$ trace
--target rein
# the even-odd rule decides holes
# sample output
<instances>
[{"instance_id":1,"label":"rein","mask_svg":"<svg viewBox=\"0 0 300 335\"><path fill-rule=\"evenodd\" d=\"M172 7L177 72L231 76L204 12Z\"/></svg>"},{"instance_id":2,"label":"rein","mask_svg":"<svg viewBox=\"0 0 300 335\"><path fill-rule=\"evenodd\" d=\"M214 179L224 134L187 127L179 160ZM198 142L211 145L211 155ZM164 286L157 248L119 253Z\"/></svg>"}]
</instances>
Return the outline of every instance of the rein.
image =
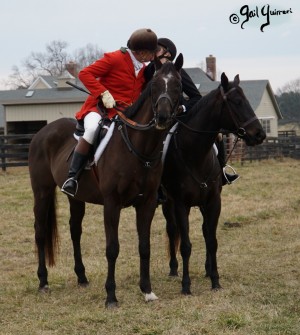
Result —
<instances>
[{"instance_id":1,"label":"rein","mask_svg":"<svg viewBox=\"0 0 300 335\"><path fill-rule=\"evenodd\" d=\"M153 162L158 161L160 160L162 153L162 152L156 155L151 156L147 156L141 153L135 148L134 147L128 135L126 124L122 124L122 121L121 123L118 127L118 131L119 130L124 141L127 146L129 151L132 153L143 163L144 167L149 168L153 167Z\"/></svg>"},{"instance_id":2,"label":"rein","mask_svg":"<svg viewBox=\"0 0 300 335\"><path fill-rule=\"evenodd\" d=\"M225 135L231 133L235 135L239 138L243 138L246 134L246 132L245 127L257 120L257 116L256 115L254 116L250 119L240 126L239 125L237 120L229 105L227 97L229 96L229 94L236 90L236 87L231 88L228 92L224 93L224 89L220 84L219 88L224 102L237 129L235 130L231 130L221 129L217 131L212 131L198 130L191 127L186 124L179 119L179 117L175 117L175 120L179 123L184 127L190 131L200 134L206 133L207 134L216 134L221 133Z\"/></svg>"},{"instance_id":3,"label":"rein","mask_svg":"<svg viewBox=\"0 0 300 335\"><path fill-rule=\"evenodd\" d=\"M156 161L160 161L162 154L162 150L157 154L151 156L147 156L138 151L134 146L129 137L127 129L127 126L133 129L138 130L148 130L152 128L156 125L157 121L158 113L156 110L159 102L162 98L166 98L169 102L173 111L171 118L175 118L176 111L175 110L174 104L171 99L168 93L167 92L160 94L158 98L155 103L152 103L152 109L154 116L148 124L143 125L136 122L128 118L123 112L123 110L118 107L115 108L120 119L114 121L119 123L118 128L124 141L127 146L128 150L132 153L143 163L144 167L151 168L155 165L153 163Z\"/></svg>"},{"instance_id":4,"label":"rein","mask_svg":"<svg viewBox=\"0 0 300 335\"><path fill-rule=\"evenodd\" d=\"M153 118L149 123L144 125L142 124L140 124L133 120L128 118L123 112L124 109L122 109L116 106L116 107L113 108L116 110L118 115L122 121L122 122L128 126L133 129L140 130L146 130L150 129L155 126L156 122L155 119L155 115Z\"/></svg>"},{"instance_id":5,"label":"rein","mask_svg":"<svg viewBox=\"0 0 300 335\"><path fill-rule=\"evenodd\" d=\"M217 131L212 131L198 130L193 128L189 126L183 122L177 117L175 119L177 122L190 131L199 134L219 134L217 133L227 134L231 133L235 135L235 139L232 147L229 153L226 158L225 163L227 163L233 152L236 146L238 141L243 138L246 134L245 127L253 122L257 119L256 115L250 119L240 126L233 112L232 111L228 102L228 97L232 92L236 90L236 87L231 88L230 90L225 93L223 86L219 86L223 100L232 119L237 129L233 131L221 129ZM179 157L182 161L186 169L189 174L200 187L201 188L208 188L208 181L211 176L207 176L206 181L201 181L193 174L191 170L186 164L181 154L180 150L177 151ZM178 150L178 143L176 137L176 132L174 136L175 145ZM222 169L217 176L221 175ZM214 165L214 160L213 163Z\"/></svg>"},{"instance_id":6,"label":"rein","mask_svg":"<svg viewBox=\"0 0 300 335\"><path fill-rule=\"evenodd\" d=\"M208 188L208 182L212 175L212 171L215 164L215 160L213 155L212 165L213 163L213 165L211 169L208 170L210 170L210 174L206 177L205 181L203 181L199 180L197 176L195 176L195 175L187 164L182 155L182 150L178 150L179 148L177 138L175 133L174 139L175 145L175 146L177 150L177 154L183 164L182 164L194 181L198 184L200 188L204 189ZM211 180L212 183L216 181L216 180ZM216 177L216 179L219 175L219 173Z\"/></svg>"}]
</instances>

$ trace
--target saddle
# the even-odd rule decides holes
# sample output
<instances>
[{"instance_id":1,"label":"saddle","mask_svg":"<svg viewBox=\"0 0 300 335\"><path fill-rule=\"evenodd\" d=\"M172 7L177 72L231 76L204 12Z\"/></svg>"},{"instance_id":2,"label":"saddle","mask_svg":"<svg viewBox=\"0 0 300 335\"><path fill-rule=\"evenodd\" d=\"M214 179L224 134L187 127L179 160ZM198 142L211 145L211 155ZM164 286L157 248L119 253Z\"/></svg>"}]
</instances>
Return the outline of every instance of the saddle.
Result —
<instances>
[{"instance_id":1,"label":"saddle","mask_svg":"<svg viewBox=\"0 0 300 335\"><path fill-rule=\"evenodd\" d=\"M95 133L94 139L91 152L90 164L88 165L91 165L95 163L96 165L108 143L112 135L115 124L115 122L114 122L108 118L102 118L99 122L97 129ZM83 120L77 120L76 126L74 134L75 139L78 140L84 133L84 124Z\"/></svg>"}]
</instances>

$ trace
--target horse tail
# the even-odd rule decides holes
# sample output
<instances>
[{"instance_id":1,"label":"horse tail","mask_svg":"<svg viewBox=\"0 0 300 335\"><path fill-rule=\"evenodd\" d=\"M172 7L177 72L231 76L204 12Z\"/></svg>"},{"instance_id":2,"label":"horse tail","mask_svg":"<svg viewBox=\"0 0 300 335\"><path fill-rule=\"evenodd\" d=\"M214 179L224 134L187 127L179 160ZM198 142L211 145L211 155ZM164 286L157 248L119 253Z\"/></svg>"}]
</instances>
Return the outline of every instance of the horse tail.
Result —
<instances>
[{"instance_id":1,"label":"horse tail","mask_svg":"<svg viewBox=\"0 0 300 335\"><path fill-rule=\"evenodd\" d=\"M59 243L59 239L57 226L56 203L56 198L55 189L52 192L42 199L40 197L39 199L35 198L35 213L39 213L41 216L36 217L35 223L36 237L36 253L39 250L38 245L44 250L45 259L48 265L52 268L55 264L55 259L58 252Z\"/></svg>"},{"instance_id":2,"label":"horse tail","mask_svg":"<svg viewBox=\"0 0 300 335\"><path fill-rule=\"evenodd\" d=\"M57 225L56 204L56 196L55 192L50 196L49 203L49 207L46 224L46 229L45 248L45 252L46 260L49 266L53 266L55 265L55 261L56 255L58 252L59 242Z\"/></svg>"}]
</instances>

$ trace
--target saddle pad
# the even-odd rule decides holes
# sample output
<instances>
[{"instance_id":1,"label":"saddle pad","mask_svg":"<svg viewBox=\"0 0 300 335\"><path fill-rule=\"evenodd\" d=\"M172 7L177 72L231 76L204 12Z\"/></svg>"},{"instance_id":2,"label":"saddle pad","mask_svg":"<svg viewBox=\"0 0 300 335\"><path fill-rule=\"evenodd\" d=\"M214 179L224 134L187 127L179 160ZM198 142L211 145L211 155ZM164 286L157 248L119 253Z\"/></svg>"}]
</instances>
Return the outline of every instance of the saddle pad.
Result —
<instances>
[{"instance_id":1,"label":"saddle pad","mask_svg":"<svg viewBox=\"0 0 300 335\"><path fill-rule=\"evenodd\" d=\"M163 148L162 159L162 164L164 165L165 158L168 148L171 138L177 128L178 124L177 122L170 130L168 133L164 142Z\"/></svg>"},{"instance_id":2,"label":"saddle pad","mask_svg":"<svg viewBox=\"0 0 300 335\"><path fill-rule=\"evenodd\" d=\"M115 122L112 122L105 136L101 141L95 152L94 159L90 164L90 166L94 164L97 165L98 162L108 143L113 133L114 128L115 126ZM74 137L77 141L79 140L79 136L74 133L73 135Z\"/></svg>"},{"instance_id":3,"label":"saddle pad","mask_svg":"<svg viewBox=\"0 0 300 335\"><path fill-rule=\"evenodd\" d=\"M114 128L115 126L115 122L112 122L105 136L101 141L95 152L94 159L94 160L91 165L93 164L97 165L98 162L108 143L113 133Z\"/></svg>"}]
</instances>

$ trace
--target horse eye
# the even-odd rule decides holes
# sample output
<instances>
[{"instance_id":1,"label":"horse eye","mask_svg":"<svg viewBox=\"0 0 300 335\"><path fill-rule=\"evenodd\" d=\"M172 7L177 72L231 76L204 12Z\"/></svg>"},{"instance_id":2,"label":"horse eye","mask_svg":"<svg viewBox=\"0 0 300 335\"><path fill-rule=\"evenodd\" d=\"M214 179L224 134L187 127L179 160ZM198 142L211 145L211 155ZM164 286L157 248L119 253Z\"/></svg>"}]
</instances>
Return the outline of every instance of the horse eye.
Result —
<instances>
[{"instance_id":1,"label":"horse eye","mask_svg":"<svg viewBox=\"0 0 300 335\"><path fill-rule=\"evenodd\" d=\"M243 101L242 100L241 98L237 98L233 100L234 104L238 106L241 106Z\"/></svg>"}]
</instances>

